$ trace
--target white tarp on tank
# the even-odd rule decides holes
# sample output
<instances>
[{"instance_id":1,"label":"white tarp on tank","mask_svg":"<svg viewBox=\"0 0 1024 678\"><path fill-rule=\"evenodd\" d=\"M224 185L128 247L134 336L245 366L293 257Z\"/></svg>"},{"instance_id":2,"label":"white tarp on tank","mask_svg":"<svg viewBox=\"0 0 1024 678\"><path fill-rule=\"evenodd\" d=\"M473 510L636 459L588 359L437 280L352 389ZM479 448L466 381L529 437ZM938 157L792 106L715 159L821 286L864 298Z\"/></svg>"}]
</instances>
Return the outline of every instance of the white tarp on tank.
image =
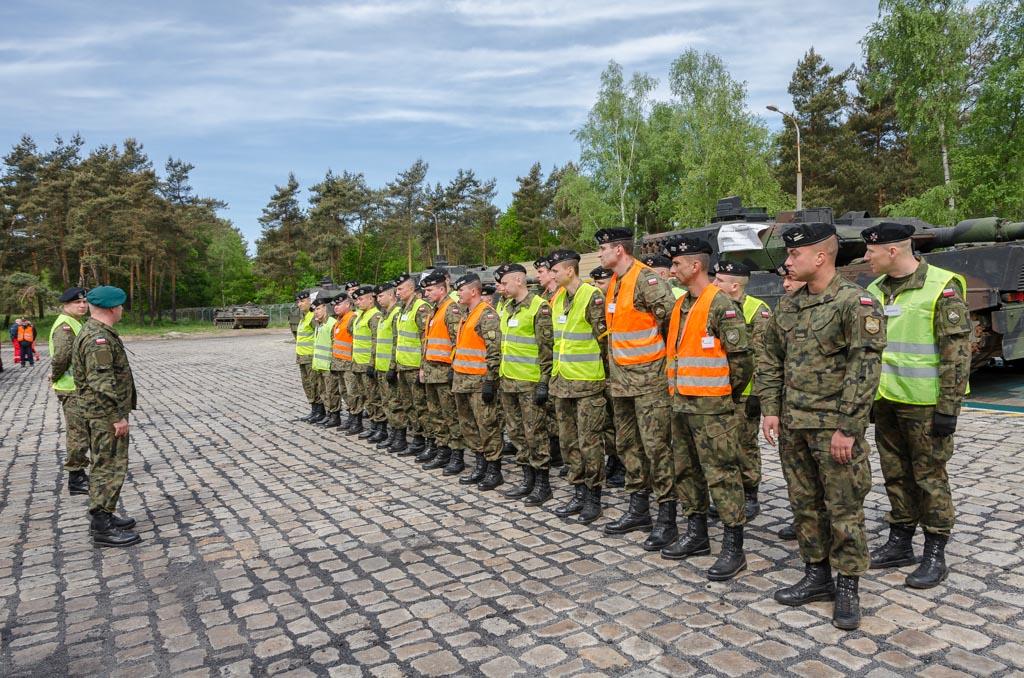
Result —
<instances>
[{"instance_id":1,"label":"white tarp on tank","mask_svg":"<svg viewBox=\"0 0 1024 678\"><path fill-rule=\"evenodd\" d=\"M765 247L759 237L760 233L768 229L771 225L763 223L737 222L721 225L717 238L719 252L724 253L757 250L761 250Z\"/></svg>"}]
</instances>

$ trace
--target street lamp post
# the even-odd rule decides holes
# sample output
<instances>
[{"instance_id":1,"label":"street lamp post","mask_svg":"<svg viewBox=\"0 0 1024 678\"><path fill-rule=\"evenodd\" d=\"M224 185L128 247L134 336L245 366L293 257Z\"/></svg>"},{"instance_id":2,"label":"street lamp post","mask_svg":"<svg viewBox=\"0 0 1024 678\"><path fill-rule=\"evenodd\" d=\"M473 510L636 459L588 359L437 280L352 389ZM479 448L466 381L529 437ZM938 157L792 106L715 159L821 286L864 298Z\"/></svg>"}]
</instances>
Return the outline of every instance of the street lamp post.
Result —
<instances>
[{"instance_id":1,"label":"street lamp post","mask_svg":"<svg viewBox=\"0 0 1024 678\"><path fill-rule=\"evenodd\" d=\"M423 207L418 207L417 210L422 213L426 213L430 215L433 220L435 228L436 257L439 259L441 254L438 221L436 215L433 211Z\"/></svg>"},{"instance_id":2,"label":"street lamp post","mask_svg":"<svg viewBox=\"0 0 1024 678\"><path fill-rule=\"evenodd\" d=\"M800 129L795 115L783 112L773 105L768 105L767 109L781 115L793 124L796 134L796 151L797 155L796 172L796 210L802 210L802 186Z\"/></svg>"}]
</instances>

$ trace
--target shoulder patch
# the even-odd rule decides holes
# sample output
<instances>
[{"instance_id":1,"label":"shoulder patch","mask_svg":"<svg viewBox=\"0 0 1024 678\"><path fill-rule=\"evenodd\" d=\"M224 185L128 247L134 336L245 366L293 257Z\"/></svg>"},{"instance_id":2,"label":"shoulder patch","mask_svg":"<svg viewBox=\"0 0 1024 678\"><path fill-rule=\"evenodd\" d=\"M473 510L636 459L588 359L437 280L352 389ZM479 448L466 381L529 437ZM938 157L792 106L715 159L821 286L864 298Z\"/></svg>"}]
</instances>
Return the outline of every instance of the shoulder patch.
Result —
<instances>
[{"instance_id":1,"label":"shoulder patch","mask_svg":"<svg viewBox=\"0 0 1024 678\"><path fill-rule=\"evenodd\" d=\"M729 319L735 318L738 316L737 315L736 311L732 310L728 310L724 312L724 318Z\"/></svg>"},{"instance_id":2,"label":"shoulder patch","mask_svg":"<svg viewBox=\"0 0 1024 678\"><path fill-rule=\"evenodd\" d=\"M106 339L101 337L102 338L99 338L95 339L95 343L100 345L108 343Z\"/></svg>"},{"instance_id":3,"label":"shoulder patch","mask_svg":"<svg viewBox=\"0 0 1024 678\"><path fill-rule=\"evenodd\" d=\"M658 283L659 279L656 277L652 277L647 280L648 285L654 285Z\"/></svg>"},{"instance_id":4,"label":"shoulder patch","mask_svg":"<svg viewBox=\"0 0 1024 678\"><path fill-rule=\"evenodd\" d=\"M599 306L603 305L604 302L602 298L598 297L595 296L592 302L594 306L595 305Z\"/></svg>"},{"instance_id":5,"label":"shoulder patch","mask_svg":"<svg viewBox=\"0 0 1024 678\"><path fill-rule=\"evenodd\" d=\"M869 334L874 335L879 333L881 329L881 320L874 316L869 316L864 318L864 330Z\"/></svg>"},{"instance_id":6,"label":"shoulder patch","mask_svg":"<svg viewBox=\"0 0 1024 678\"><path fill-rule=\"evenodd\" d=\"M72 329L69 325L65 324L62 324L62 327L63 331L67 332L71 332L73 330Z\"/></svg>"},{"instance_id":7,"label":"shoulder patch","mask_svg":"<svg viewBox=\"0 0 1024 678\"><path fill-rule=\"evenodd\" d=\"M860 304L866 306L874 306L874 299L871 297L863 297L863 296L859 298Z\"/></svg>"},{"instance_id":8,"label":"shoulder patch","mask_svg":"<svg viewBox=\"0 0 1024 678\"><path fill-rule=\"evenodd\" d=\"M770 312L766 310L761 310L760 314L762 318L768 318L772 317Z\"/></svg>"},{"instance_id":9,"label":"shoulder patch","mask_svg":"<svg viewBox=\"0 0 1024 678\"><path fill-rule=\"evenodd\" d=\"M942 293L942 296L947 298L950 297L954 297L956 293L954 289L950 288L945 288Z\"/></svg>"},{"instance_id":10,"label":"shoulder patch","mask_svg":"<svg viewBox=\"0 0 1024 678\"><path fill-rule=\"evenodd\" d=\"M948 312L947 318L950 323L955 325L959 323L960 319L960 315L954 309Z\"/></svg>"},{"instance_id":11,"label":"shoulder patch","mask_svg":"<svg viewBox=\"0 0 1024 678\"><path fill-rule=\"evenodd\" d=\"M739 334L738 330L733 329L726 331L726 339L728 343L733 344L737 343L739 340Z\"/></svg>"}]
</instances>

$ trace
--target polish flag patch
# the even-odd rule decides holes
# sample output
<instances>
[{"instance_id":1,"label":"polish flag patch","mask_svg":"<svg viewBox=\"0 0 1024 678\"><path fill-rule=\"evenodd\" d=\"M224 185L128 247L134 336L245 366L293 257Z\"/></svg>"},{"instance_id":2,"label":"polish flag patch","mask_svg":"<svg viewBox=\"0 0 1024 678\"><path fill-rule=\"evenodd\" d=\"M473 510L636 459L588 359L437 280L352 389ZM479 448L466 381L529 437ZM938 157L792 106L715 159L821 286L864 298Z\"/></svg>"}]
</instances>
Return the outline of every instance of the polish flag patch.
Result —
<instances>
[{"instance_id":1,"label":"polish flag patch","mask_svg":"<svg viewBox=\"0 0 1024 678\"><path fill-rule=\"evenodd\" d=\"M951 288L947 288L943 290L942 296L947 298L956 296L955 295L955 291Z\"/></svg>"},{"instance_id":2,"label":"polish flag patch","mask_svg":"<svg viewBox=\"0 0 1024 678\"><path fill-rule=\"evenodd\" d=\"M737 317L737 313L733 310L729 310L724 312L724 318L729 319L735 318Z\"/></svg>"},{"instance_id":3,"label":"polish flag patch","mask_svg":"<svg viewBox=\"0 0 1024 678\"><path fill-rule=\"evenodd\" d=\"M760 313L762 318L770 318L771 316L770 312L766 311L761 311Z\"/></svg>"},{"instance_id":4,"label":"polish flag patch","mask_svg":"<svg viewBox=\"0 0 1024 678\"><path fill-rule=\"evenodd\" d=\"M108 341L104 338L97 338L95 341L96 344L106 344L107 342Z\"/></svg>"},{"instance_id":5,"label":"polish flag patch","mask_svg":"<svg viewBox=\"0 0 1024 678\"><path fill-rule=\"evenodd\" d=\"M649 285L654 285L658 283L658 278L649 278L647 282L648 282Z\"/></svg>"},{"instance_id":6,"label":"polish flag patch","mask_svg":"<svg viewBox=\"0 0 1024 678\"><path fill-rule=\"evenodd\" d=\"M860 304L867 306L873 306L874 302L873 298L869 297L860 297Z\"/></svg>"}]
</instances>

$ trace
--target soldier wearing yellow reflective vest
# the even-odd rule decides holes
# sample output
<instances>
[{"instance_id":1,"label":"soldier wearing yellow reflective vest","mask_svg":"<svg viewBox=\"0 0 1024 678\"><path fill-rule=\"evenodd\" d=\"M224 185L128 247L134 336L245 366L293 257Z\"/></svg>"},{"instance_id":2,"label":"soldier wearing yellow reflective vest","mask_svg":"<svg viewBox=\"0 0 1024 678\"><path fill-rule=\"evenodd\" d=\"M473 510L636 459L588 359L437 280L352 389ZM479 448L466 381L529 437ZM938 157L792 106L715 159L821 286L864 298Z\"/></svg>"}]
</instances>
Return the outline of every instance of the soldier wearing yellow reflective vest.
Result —
<instances>
[{"instance_id":1,"label":"soldier wearing yellow reflective vest","mask_svg":"<svg viewBox=\"0 0 1024 678\"><path fill-rule=\"evenodd\" d=\"M550 467L555 468L561 467L560 476L565 476L568 470L563 461L558 434L558 428L553 399L548 399L544 407L547 430L550 459ZM564 293L555 280L551 270L551 263L546 256L535 260L533 264L537 272L537 277L540 288L540 297L550 305L558 295Z\"/></svg>"},{"instance_id":2,"label":"soldier wearing yellow reflective vest","mask_svg":"<svg viewBox=\"0 0 1024 678\"><path fill-rule=\"evenodd\" d=\"M741 456L740 460L745 499L744 510L747 520L751 520L760 513L758 490L761 480L761 460L758 439L760 424L760 401L752 392L754 382L751 378L738 401L735 412ZM743 316L751 346L756 360L760 354L765 330L772 316L771 310L765 302L745 292L750 279L750 269L742 263L729 261L719 261L713 281L737 306ZM712 505L709 510L709 516L717 517L717 507Z\"/></svg>"},{"instance_id":3,"label":"soldier wearing yellow reflective vest","mask_svg":"<svg viewBox=\"0 0 1024 678\"><path fill-rule=\"evenodd\" d=\"M403 273L396 280L396 291L400 304L400 310L396 321L395 354L395 363L387 377L390 383L398 388L398 399L399 431L390 450L401 456L419 455L426 447L424 436L427 413L424 387L419 378L419 370L422 360L422 341L432 311L430 305L417 296L415 281L410 273ZM412 444L406 439L411 432Z\"/></svg>"},{"instance_id":4,"label":"soldier wearing yellow reflective vest","mask_svg":"<svg viewBox=\"0 0 1024 678\"><path fill-rule=\"evenodd\" d=\"M874 409L876 442L891 509L887 517L890 526L889 541L871 552L872 569L894 567L917 563L911 543L918 523L925 532L924 556L918 568L905 579L912 588L933 588L949 575L943 552L956 517L945 466L953 452L953 437L962 401L967 391L971 359L969 310L965 302L966 283L963 277L917 259L912 248L913 225L883 222L861 232L867 246L865 258L873 273L881 275L867 289L884 306L888 343L882 355L881 377Z\"/></svg>"},{"instance_id":5,"label":"soldier wearing yellow reflective vest","mask_svg":"<svg viewBox=\"0 0 1024 678\"><path fill-rule=\"evenodd\" d=\"M394 348L395 322L399 312L394 281L386 281L376 287L376 299L383 315L382 321L378 324L374 340L374 363L377 384L381 395L381 404L385 418L386 426L379 429L375 435L367 439L368 443L376 444L377 449L389 448L397 435L398 423L395 412L397 394L394 386L389 383L386 376L394 363Z\"/></svg>"},{"instance_id":6,"label":"soldier wearing yellow reflective vest","mask_svg":"<svg viewBox=\"0 0 1024 678\"><path fill-rule=\"evenodd\" d=\"M603 435L607 460L605 469L607 486L621 488L625 485L625 467L616 449L615 440L615 429L611 401L611 397L606 380L605 387L605 392L607 403L607 416ZM593 284L605 297L614 272L609 269L599 266L591 270L589 274ZM605 363L607 367L607 354L605 354Z\"/></svg>"},{"instance_id":7,"label":"soldier wearing yellow reflective vest","mask_svg":"<svg viewBox=\"0 0 1024 678\"><path fill-rule=\"evenodd\" d=\"M65 417L67 457L64 467L68 474L68 490L71 495L89 493L89 479L86 472L90 464L89 450L90 446L88 430L82 417L76 406L75 394L76 388L71 370L72 348L88 310L85 289L73 286L61 295L62 311L52 325L49 336L48 347L51 359L51 381Z\"/></svg>"},{"instance_id":8,"label":"soldier wearing yellow reflective vest","mask_svg":"<svg viewBox=\"0 0 1024 678\"><path fill-rule=\"evenodd\" d=\"M551 498L549 475L550 455L545 407L548 397L552 358L553 335L550 306L539 296L530 291L526 283L526 268L519 264L503 264L497 268L494 274L504 287L508 296L508 303L500 324L501 338L501 358L499 373L501 380L500 397L510 438L517 448L517 462L523 473L522 482L503 493L507 498L524 498L526 505L540 505Z\"/></svg>"},{"instance_id":9,"label":"soldier wearing yellow reflective vest","mask_svg":"<svg viewBox=\"0 0 1024 678\"><path fill-rule=\"evenodd\" d=\"M382 318L380 311L375 305L375 287L371 285L362 285L354 291L358 312L353 320L353 380L356 385L355 420L345 433L358 436L363 439L369 438L385 423L381 406L380 393L377 387L373 337ZM368 418L367 426L363 426L364 415Z\"/></svg>"},{"instance_id":10,"label":"soldier wearing yellow reflective vest","mask_svg":"<svg viewBox=\"0 0 1024 678\"><path fill-rule=\"evenodd\" d=\"M507 317L508 299L507 292L500 280L496 280L494 286L493 307L500 320ZM511 455L515 455L518 451L509 437L503 415L499 407L498 409L499 425L503 442L501 450L502 456ZM500 403L500 380L497 386L498 392L498 398Z\"/></svg>"},{"instance_id":11,"label":"soldier wearing yellow reflective vest","mask_svg":"<svg viewBox=\"0 0 1024 678\"><path fill-rule=\"evenodd\" d=\"M310 309L311 301L311 295L309 290L301 290L295 294L296 305L301 314L295 337L295 343L296 363L299 367L301 380L305 396L311 407L310 413L298 421L309 422L324 419L326 411L322 403L322 396L319 390L320 382L313 373L312 366L314 335L315 328L313 314Z\"/></svg>"},{"instance_id":12,"label":"soldier wearing yellow reflective vest","mask_svg":"<svg viewBox=\"0 0 1024 678\"><path fill-rule=\"evenodd\" d=\"M314 375L320 382L319 388L327 416L319 425L327 428L340 426L340 393L333 386L331 371L333 330L336 320L333 316L332 299L321 293L312 303L315 326L313 359L311 365Z\"/></svg>"},{"instance_id":13,"label":"soldier wearing yellow reflective vest","mask_svg":"<svg viewBox=\"0 0 1024 678\"><path fill-rule=\"evenodd\" d=\"M567 520L572 519L581 524L590 524L602 514L601 498L605 475L604 463L605 445L604 434L608 417L608 400L605 394L605 339L606 329L604 296L595 286L583 283L579 276L580 254L570 250L557 250L549 256L552 276L563 292L555 298L552 307L554 338L552 373L550 390L554 400L560 439L567 468L567 480L575 488L571 500L554 510L555 515Z\"/></svg>"}]
</instances>

